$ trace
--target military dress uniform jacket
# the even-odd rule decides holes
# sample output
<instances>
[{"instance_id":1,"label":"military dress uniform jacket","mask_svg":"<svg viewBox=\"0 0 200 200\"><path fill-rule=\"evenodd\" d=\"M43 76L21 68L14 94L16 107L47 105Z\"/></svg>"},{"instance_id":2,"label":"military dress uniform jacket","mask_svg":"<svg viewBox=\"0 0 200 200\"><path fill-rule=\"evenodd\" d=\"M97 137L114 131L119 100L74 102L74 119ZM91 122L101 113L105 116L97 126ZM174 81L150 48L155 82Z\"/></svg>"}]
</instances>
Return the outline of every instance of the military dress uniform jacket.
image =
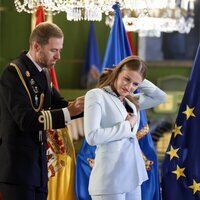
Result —
<instances>
[{"instance_id":1,"label":"military dress uniform jacket","mask_svg":"<svg viewBox=\"0 0 200 200\"><path fill-rule=\"evenodd\" d=\"M61 108L66 107L68 104L55 88L50 86L47 82L46 76L36 68L32 61L26 56L26 52L23 52L19 57L8 65L3 71L0 80L0 164L0 182L28 185L39 186L44 183L46 186L47 180L47 168L45 151L46 149L46 136L45 131L49 129L63 128L65 125L64 115ZM44 155L40 155L42 151Z\"/></svg>"}]
</instances>

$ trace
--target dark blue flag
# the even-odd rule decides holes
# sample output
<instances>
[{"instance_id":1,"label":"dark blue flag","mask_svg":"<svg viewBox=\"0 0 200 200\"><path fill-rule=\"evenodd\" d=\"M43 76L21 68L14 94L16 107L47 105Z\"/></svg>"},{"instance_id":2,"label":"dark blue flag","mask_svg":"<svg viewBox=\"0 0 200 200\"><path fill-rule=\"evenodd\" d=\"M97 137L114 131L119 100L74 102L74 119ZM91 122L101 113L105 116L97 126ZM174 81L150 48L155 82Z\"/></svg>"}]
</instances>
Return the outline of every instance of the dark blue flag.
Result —
<instances>
[{"instance_id":1,"label":"dark blue flag","mask_svg":"<svg viewBox=\"0 0 200 200\"><path fill-rule=\"evenodd\" d=\"M186 88L179 110L178 114L172 133L171 137L162 166L162 192L163 200L195 200L200 199L200 47L199 45L197 52L189 79Z\"/></svg>"},{"instance_id":2,"label":"dark blue flag","mask_svg":"<svg viewBox=\"0 0 200 200\"><path fill-rule=\"evenodd\" d=\"M85 58L81 73L81 87L84 88L91 88L96 85L97 81L98 83L99 76L102 70L101 65L102 67L101 62L98 45L96 38L94 26L94 22L90 22L89 32L88 37L86 51Z\"/></svg>"}]
</instances>

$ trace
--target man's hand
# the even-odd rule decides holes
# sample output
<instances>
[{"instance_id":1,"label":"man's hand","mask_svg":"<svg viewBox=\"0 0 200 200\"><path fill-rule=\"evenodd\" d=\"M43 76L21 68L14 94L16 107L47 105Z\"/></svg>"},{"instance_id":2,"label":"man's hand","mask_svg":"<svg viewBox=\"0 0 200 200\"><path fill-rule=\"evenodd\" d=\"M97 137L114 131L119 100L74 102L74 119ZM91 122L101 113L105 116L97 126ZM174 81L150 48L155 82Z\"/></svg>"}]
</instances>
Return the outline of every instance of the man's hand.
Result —
<instances>
[{"instance_id":1,"label":"man's hand","mask_svg":"<svg viewBox=\"0 0 200 200\"><path fill-rule=\"evenodd\" d=\"M71 117L75 116L83 112L84 108L84 96L83 96L76 98L74 101L70 102L69 101L68 110L69 112Z\"/></svg>"}]
</instances>

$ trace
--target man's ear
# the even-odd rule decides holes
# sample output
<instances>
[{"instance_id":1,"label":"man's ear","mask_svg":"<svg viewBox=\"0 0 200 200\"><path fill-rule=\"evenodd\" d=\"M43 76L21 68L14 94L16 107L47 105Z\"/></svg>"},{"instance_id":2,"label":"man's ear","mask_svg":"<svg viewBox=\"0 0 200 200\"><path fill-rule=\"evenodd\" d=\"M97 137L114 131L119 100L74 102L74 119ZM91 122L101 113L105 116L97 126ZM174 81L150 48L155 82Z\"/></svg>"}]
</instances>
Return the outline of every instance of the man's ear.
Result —
<instances>
[{"instance_id":1,"label":"man's ear","mask_svg":"<svg viewBox=\"0 0 200 200\"><path fill-rule=\"evenodd\" d=\"M33 45L33 46L36 51L40 50L41 47L38 42L34 42Z\"/></svg>"}]
</instances>

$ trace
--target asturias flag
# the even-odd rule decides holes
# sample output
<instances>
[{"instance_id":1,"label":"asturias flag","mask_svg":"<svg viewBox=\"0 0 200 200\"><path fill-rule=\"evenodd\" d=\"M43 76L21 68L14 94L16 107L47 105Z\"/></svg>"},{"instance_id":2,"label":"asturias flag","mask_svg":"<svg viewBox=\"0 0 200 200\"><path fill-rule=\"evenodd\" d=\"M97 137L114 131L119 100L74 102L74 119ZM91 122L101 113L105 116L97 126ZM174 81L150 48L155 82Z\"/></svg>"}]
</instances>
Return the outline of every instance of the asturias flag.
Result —
<instances>
[{"instance_id":1,"label":"asturias flag","mask_svg":"<svg viewBox=\"0 0 200 200\"><path fill-rule=\"evenodd\" d=\"M81 75L81 87L84 88L90 88L95 87L98 81L100 74L102 71L101 66L100 55L98 45L96 38L94 26L94 22L90 22L90 24L88 38L86 50L86 52L84 64L82 68Z\"/></svg>"},{"instance_id":2,"label":"asturias flag","mask_svg":"<svg viewBox=\"0 0 200 200\"><path fill-rule=\"evenodd\" d=\"M199 45L192 69L186 88L178 114L172 133L169 145L167 149L164 161L162 167L162 192L163 200L200 200L200 45Z\"/></svg>"},{"instance_id":3,"label":"asturias flag","mask_svg":"<svg viewBox=\"0 0 200 200\"><path fill-rule=\"evenodd\" d=\"M149 161L153 161L154 165L151 165L151 169L147 171L149 179L143 183L141 188L142 192L142 200L160 200L160 188L159 175L157 155L151 135L149 131L146 114L143 109L140 113L140 124L139 129L137 135L145 135L144 137L138 138L139 140L140 147L142 151ZM113 67L126 57L132 55L132 53L130 45L124 25L122 19L118 3L113 6L115 11L115 15L114 24L111 30L107 45L106 53L105 54L103 63L103 67L111 68Z\"/></svg>"}]
</instances>

